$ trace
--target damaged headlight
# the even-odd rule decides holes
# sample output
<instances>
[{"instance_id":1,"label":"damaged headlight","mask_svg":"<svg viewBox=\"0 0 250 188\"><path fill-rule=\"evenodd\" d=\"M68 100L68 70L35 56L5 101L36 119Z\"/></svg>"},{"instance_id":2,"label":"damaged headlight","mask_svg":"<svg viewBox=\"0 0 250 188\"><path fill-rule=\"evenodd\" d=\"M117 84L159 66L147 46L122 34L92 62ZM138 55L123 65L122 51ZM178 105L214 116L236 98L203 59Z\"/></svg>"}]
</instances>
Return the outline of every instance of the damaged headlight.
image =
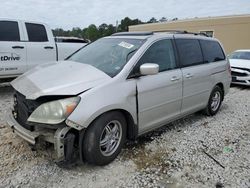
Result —
<instances>
[{"instance_id":1,"label":"damaged headlight","mask_svg":"<svg viewBox=\"0 0 250 188\"><path fill-rule=\"evenodd\" d=\"M63 99L45 103L41 105L37 108L35 110L30 116L28 119L29 122L45 123L50 124L58 124L64 121L74 110L80 101L80 97L73 97L71 98Z\"/></svg>"}]
</instances>

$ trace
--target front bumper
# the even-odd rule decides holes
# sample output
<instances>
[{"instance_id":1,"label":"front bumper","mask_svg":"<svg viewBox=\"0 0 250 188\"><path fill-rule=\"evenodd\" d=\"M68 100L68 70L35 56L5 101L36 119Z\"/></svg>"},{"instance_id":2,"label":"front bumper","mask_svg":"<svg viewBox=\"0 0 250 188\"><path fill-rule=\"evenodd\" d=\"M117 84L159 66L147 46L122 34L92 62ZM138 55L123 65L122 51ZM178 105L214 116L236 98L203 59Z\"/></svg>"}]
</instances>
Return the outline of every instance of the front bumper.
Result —
<instances>
[{"instance_id":1,"label":"front bumper","mask_svg":"<svg viewBox=\"0 0 250 188\"><path fill-rule=\"evenodd\" d=\"M48 142L54 144L54 148L56 152L57 158L60 162L60 160L64 160L65 155L64 154L65 137L71 128L66 126L55 130L49 129L44 129L33 131L26 129L17 122L15 118L14 118L11 110L9 110L6 115L6 119L7 123L13 131L15 133L22 138L28 142L33 145L38 144L39 140L43 140Z\"/></svg>"},{"instance_id":2,"label":"front bumper","mask_svg":"<svg viewBox=\"0 0 250 188\"><path fill-rule=\"evenodd\" d=\"M250 86L250 75L248 76L243 77L241 76L232 76L232 82L230 82L234 84L245 85Z\"/></svg>"},{"instance_id":3,"label":"front bumper","mask_svg":"<svg viewBox=\"0 0 250 188\"><path fill-rule=\"evenodd\" d=\"M235 84L246 85L250 86L250 71L248 70L244 70L240 68L234 68L230 69L232 70L232 83Z\"/></svg>"}]
</instances>

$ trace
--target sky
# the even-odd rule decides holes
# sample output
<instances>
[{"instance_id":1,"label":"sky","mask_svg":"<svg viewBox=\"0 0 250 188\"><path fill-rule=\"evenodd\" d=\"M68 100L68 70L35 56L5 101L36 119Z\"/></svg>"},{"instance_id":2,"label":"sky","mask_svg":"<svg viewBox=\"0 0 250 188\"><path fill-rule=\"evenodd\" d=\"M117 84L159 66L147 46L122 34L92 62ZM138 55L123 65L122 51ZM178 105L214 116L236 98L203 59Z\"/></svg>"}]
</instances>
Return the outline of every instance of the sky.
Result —
<instances>
[{"instance_id":1,"label":"sky","mask_svg":"<svg viewBox=\"0 0 250 188\"><path fill-rule=\"evenodd\" d=\"M64 0L0 0L1 9L0 12L0 18L5 18L18 19L32 21L37 21L47 23L52 28L58 28L69 29L76 27L84 28L91 24L94 24L98 26L103 23L112 24L114 25L125 17L129 17L132 19L138 18L143 21L147 21L151 18L154 17L158 19L165 17L168 19L172 19L176 17L180 19L199 17L220 16L229 15L250 14L250 0L139 0Z\"/></svg>"}]
</instances>

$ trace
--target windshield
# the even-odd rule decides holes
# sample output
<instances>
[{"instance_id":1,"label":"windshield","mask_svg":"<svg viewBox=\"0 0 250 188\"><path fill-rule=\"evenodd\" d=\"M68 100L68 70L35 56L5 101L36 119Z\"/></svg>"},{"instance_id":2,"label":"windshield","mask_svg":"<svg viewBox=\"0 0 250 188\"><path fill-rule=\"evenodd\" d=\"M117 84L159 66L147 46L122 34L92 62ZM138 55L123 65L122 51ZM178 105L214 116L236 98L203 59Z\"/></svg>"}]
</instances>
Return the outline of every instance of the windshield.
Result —
<instances>
[{"instance_id":1,"label":"windshield","mask_svg":"<svg viewBox=\"0 0 250 188\"><path fill-rule=\"evenodd\" d=\"M250 60L250 52L244 51L240 51L242 52L239 51L237 52L235 52L230 55L229 54L229 59L239 59Z\"/></svg>"},{"instance_id":2,"label":"windshield","mask_svg":"<svg viewBox=\"0 0 250 188\"><path fill-rule=\"evenodd\" d=\"M83 48L79 51L67 59L70 60L82 63L91 65L104 72L110 76L113 77L117 75L122 69L127 62L133 55L137 50L145 41L146 40L134 39L111 38L102 38L90 44Z\"/></svg>"}]
</instances>

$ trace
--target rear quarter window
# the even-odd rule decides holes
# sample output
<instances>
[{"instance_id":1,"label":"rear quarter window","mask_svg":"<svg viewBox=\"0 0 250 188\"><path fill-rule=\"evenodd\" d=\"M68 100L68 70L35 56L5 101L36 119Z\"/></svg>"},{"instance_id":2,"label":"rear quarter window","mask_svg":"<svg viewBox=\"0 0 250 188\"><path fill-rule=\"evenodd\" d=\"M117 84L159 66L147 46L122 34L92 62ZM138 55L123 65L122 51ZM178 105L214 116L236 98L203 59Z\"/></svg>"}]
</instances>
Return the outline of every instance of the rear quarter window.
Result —
<instances>
[{"instance_id":1,"label":"rear quarter window","mask_svg":"<svg viewBox=\"0 0 250 188\"><path fill-rule=\"evenodd\" d=\"M38 24L29 23L25 23L28 35L28 38L30 42L44 42L48 41L47 33L45 28L44 25Z\"/></svg>"},{"instance_id":2,"label":"rear quarter window","mask_svg":"<svg viewBox=\"0 0 250 188\"><path fill-rule=\"evenodd\" d=\"M18 25L18 22L12 21L0 21L0 41L20 41L20 37Z\"/></svg>"},{"instance_id":3,"label":"rear quarter window","mask_svg":"<svg viewBox=\"0 0 250 188\"><path fill-rule=\"evenodd\" d=\"M201 48L198 40L196 39L176 39L176 43L180 60L181 63L183 67L191 66L201 64L203 63L203 58Z\"/></svg>"},{"instance_id":4,"label":"rear quarter window","mask_svg":"<svg viewBox=\"0 0 250 188\"><path fill-rule=\"evenodd\" d=\"M201 47L203 52L204 60L204 62L208 63L209 62L215 62L223 60L225 60L225 55L223 51L221 46L220 45L217 41L201 40L200 41Z\"/></svg>"}]
</instances>

